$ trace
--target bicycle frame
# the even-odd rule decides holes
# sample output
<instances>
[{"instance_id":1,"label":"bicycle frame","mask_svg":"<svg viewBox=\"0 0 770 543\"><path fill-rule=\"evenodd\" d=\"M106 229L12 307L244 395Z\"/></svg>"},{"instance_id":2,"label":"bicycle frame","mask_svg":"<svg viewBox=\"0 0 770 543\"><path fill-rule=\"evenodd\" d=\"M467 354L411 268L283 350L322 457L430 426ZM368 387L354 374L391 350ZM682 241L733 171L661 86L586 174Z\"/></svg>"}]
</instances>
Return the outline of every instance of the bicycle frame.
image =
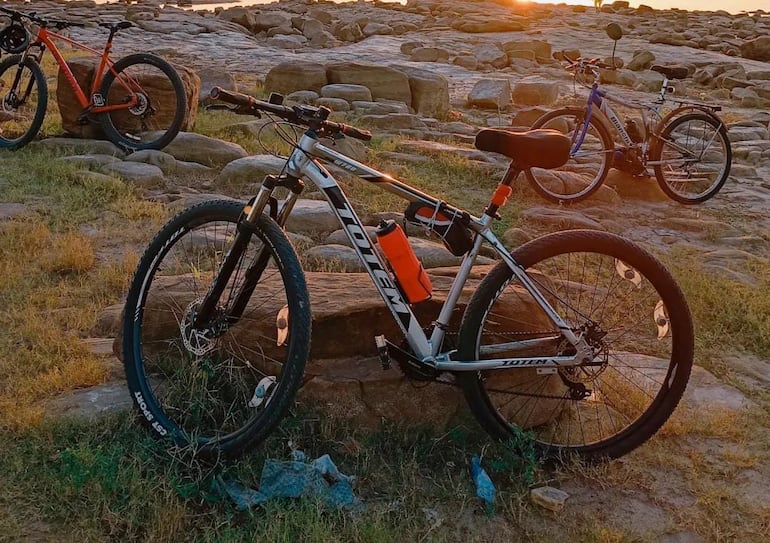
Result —
<instances>
[{"instance_id":1,"label":"bicycle frame","mask_svg":"<svg viewBox=\"0 0 770 543\"><path fill-rule=\"evenodd\" d=\"M109 55L112 48L112 35L108 38L103 51L99 51L59 34L50 31L44 27L40 27L35 40L23 54L22 61L30 54L30 47L40 47L40 56L48 48L51 52L75 95L81 107L95 114L131 108L137 105L138 101L137 94L131 89L130 84L137 84L132 81L124 82L121 76L116 78L129 94L130 100L126 103L109 106L105 105L105 99L97 92L102 82L105 73L108 69L117 76L113 69L114 63L110 60ZM94 77L89 99L75 77L53 39L62 41L82 50L87 51L101 59Z\"/></svg>"},{"instance_id":2,"label":"bicycle frame","mask_svg":"<svg viewBox=\"0 0 770 543\"><path fill-rule=\"evenodd\" d=\"M582 144L593 114L593 107L597 106L602 114L609 120L611 124L617 131L625 145L629 147L635 146L639 143L633 140L625 129L619 117L611 107L608 102L613 102L642 112L642 119L646 130L649 125L647 111L651 112L660 120L660 110L664 103L663 99L654 105L643 105L627 101L611 95L605 91L599 88L598 83L594 83L591 88L587 101L586 112L586 118L584 122L584 126L577 143L574 149L579 149ZM649 138L645 138L645 144L647 144Z\"/></svg>"},{"instance_id":3,"label":"bicycle frame","mask_svg":"<svg viewBox=\"0 0 770 543\"><path fill-rule=\"evenodd\" d=\"M345 232L364 267L418 359L440 371L475 371L500 368L533 367L545 373L555 372L558 367L577 365L592 355L589 346L569 328L490 229L492 217L486 214L481 218L470 216L469 228L476 234L472 249L465 255L437 319L430 337L426 335L409 305L392 279L365 228L337 181L318 159L331 163L410 202L416 201L434 207L443 202L385 174L356 161L321 144L313 131L307 131L287 161L286 174L288 178L309 179L322 191ZM459 361L450 359L453 352L439 352L451 314L456 305L483 242L487 241L511 269L515 277L550 318L561 335L515 342L500 346L499 351L524 351L543 343L552 344L555 339L563 337L576 348L576 354L571 356L504 358L480 361ZM263 184L252 204L247 208L245 222L254 224L270 201L274 187ZM293 191L276 214L279 224L283 226L301 191ZM504 180L512 181L521 173L511 164ZM449 213L462 211L451 206L446 206Z\"/></svg>"},{"instance_id":4,"label":"bicycle frame","mask_svg":"<svg viewBox=\"0 0 770 543\"><path fill-rule=\"evenodd\" d=\"M617 131L623 142L628 148L641 147L645 165L659 165L673 162L680 163L681 159L670 161L650 161L646 159L654 138L660 139L659 134L670 120L683 111L694 109L709 115L722 124L721 120L715 114L713 109L704 104L682 100L677 101L680 106L663 117L660 112L666 101L666 95L669 91L668 78L663 79L659 100L652 104L640 104L621 99L608 93L600 88L597 82L593 83L587 99L586 114L582 129L577 139L573 144L573 156L581 148L588 130L590 121L594 113L594 106L598 107L601 113ZM636 142L630 137L617 113L610 106L609 101L641 112L646 134L644 142ZM671 141L667 143L684 154L690 155L689 161L698 161L714 141L718 131L715 131L710 142L703 149L700 156L695 156L687 149ZM651 112L657 119L656 128L651 131L652 124L646 112Z\"/></svg>"}]
</instances>

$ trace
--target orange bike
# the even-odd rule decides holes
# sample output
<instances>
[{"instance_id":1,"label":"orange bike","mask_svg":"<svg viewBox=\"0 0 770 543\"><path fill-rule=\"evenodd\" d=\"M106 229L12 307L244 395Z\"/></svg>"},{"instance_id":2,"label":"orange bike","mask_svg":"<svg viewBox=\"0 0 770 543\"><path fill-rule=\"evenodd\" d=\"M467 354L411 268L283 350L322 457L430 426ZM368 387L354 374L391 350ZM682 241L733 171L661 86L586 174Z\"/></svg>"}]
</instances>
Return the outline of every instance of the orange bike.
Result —
<instances>
[{"instance_id":1,"label":"orange bike","mask_svg":"<svg viewBox=\"0 0 770 543\"><path fill-rule=\"evenodd\" d=\"M48 98L46 78L39 64L47 47L52 53L82 108L77 121L83 124L99 123L108 139L125 150L160 149L166 146L177 134L182 124L187 104L184 86L178 74L170 64L158 56L142 53L127 56L113 63L110 58L113 38L118 31L133 26L129 21L98 23L110 31L103 52L98 51L52 31L83 25L79 23L39 18L35 13L26 14L0 7L0 12L6 13L11 22L0 34L0 49L12 54L0 61L0 148L16 150L30 142L39 131L45 116ZM81 87L55 44L54 39L62 41L101 57L89 96ZM27 28L21 23L25 18L39 27L36 37L31 41Z\"/></svg>"}]
</instances>

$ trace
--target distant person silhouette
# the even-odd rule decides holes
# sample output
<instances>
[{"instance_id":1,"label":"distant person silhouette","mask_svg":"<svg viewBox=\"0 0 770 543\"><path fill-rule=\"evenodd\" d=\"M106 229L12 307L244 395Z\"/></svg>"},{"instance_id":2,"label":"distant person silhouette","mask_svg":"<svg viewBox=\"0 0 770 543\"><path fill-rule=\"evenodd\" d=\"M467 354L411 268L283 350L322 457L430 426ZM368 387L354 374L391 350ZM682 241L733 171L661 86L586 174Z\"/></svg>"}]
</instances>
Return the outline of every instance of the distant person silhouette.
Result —
<instances>
[{"instance_id":1,"label":"distant person silhouette","mask_svg":"<svg viewBox=\"0 0 770 543\"><path fill-rule=\"evenodd\" d=\"M594 6L596 11L598 12L601 10L602 2L604 0L594 0Z\"/></svg>"}]
</instances>

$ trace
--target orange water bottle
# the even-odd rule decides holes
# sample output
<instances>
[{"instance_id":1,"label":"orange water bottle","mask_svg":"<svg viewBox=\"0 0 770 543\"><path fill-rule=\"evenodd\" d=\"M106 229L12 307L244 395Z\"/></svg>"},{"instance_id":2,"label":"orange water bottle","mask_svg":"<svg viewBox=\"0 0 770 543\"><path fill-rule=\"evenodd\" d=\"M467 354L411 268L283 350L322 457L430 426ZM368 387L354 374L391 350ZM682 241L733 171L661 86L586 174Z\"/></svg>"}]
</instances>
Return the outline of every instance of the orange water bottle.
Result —
<instances>
[{"instance_id":1,"label":"orange water bottle","mask_svg":"<svg viewBox=\"0 0 770 543\"><path fill-rule=\"evenodd\" d=\"M402 292L411 305L430 299L432 291L432 286L429 278L422 265L415 255L402 228L394 220L380 221L379 227L376 233L381 250L385 254Z\"/></svg>"}]
</instances>

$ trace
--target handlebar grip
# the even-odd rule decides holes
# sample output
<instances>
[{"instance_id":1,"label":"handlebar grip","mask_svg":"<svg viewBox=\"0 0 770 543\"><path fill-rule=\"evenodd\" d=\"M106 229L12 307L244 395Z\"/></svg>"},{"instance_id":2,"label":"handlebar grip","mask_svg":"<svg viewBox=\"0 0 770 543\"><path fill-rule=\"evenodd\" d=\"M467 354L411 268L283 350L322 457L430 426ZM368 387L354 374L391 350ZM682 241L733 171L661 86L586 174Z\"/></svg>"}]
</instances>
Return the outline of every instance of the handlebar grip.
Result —
<instances>
[{"instance_id":1,"label":"handlebar grip","mask_svg":"<svg viewBox=\"0 0 770 543\"><path fill-rule=\"evenodd\" d=\"M373 138L371 132L364 130L358 129L350 125L342 124L341 131L344 135L365 141L369 141Z\"/></svg>"},{"instance_id":2,"label":"handlebar grip","mask_svg":"<svg viewBox=\"0 0 770 543\"><path fill-rule=\"evenodd\" d=\"M250 107L254 105L256 101L253 97L241 93L228 91L219 87L214 87L210 92L210 98L216 100L231 103L239 106Z\"/></svg>"}]
</instances>

